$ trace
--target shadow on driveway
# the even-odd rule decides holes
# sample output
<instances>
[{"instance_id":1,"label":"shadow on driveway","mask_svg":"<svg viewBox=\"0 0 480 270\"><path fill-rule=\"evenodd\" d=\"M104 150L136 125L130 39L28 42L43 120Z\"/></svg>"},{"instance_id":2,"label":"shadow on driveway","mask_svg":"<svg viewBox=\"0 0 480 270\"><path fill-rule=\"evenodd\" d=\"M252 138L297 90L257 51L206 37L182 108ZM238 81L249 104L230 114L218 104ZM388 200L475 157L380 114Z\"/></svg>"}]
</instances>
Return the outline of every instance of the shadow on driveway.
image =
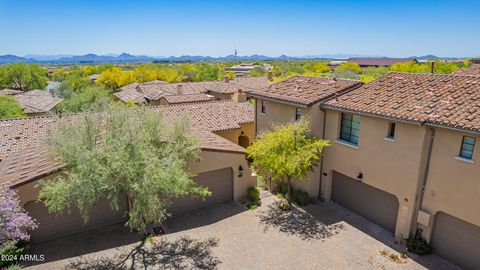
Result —
<instances>
[{"instance_id":1,"label":"shadow on driveway","mask_svg":"<svg viewBox=\"0 0 480 270\"><path fill-rule=\"evenodd\" d=\"M71 262L65 269L91 270L112 269L203 269L215 269L221 261L213 255L212 248L218 246L218 240L213 238L203 241L195 240L189 237L182 237L174 241L169 241L165 239L151 243L141 243L137 246L122 249L112 256L105 257L87 256L80 257Z\"/></svg>"},{"instance_id":2,"label":"shadow on driveway","mask_svg":"<svg viewBox=\"0 0 480 270\"><path fill-rule=\"evenodd\" d=\"M265 225L264 231L268 230L271 227L277 228L281 232L296 236L306 241L317 240L324 240L340 233L340 231L344 229L344 225L340 223L335 223L330 220L326 221L318 218L312 215L296 205L292 205L292 209L288 211L281 210L275 203L268 205L267 210L262 211L258 216L260 220L260 223Z\"/></svg>"}]
</instances>

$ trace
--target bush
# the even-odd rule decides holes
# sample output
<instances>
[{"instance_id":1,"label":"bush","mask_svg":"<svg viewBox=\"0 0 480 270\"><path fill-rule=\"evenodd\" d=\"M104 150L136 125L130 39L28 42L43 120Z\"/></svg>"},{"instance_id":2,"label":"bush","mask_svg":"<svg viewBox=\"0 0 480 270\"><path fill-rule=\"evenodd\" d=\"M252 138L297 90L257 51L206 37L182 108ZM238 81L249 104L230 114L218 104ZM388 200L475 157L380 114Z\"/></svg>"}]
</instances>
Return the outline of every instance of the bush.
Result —
<instances>
[{"instance_id":1,"label":"bush","mask_svg":"<svg viewBox=\"0 0 480 270\"><path fill-rule=\"evenodd\" d=\"M249 187L247 191L247 197L250 201L255 202L259 201L260 199L260 193L258 188L256 187Z\"/></svg>"},{"instance_id":2,"label":"bush","mask_svg":"<svg viewBox=\"0 0 480 270\"><path fill-rule=\"evenodd\" d=\"M291 209L291 206L286 199L280 199L276 202L279 208L284 211L287 211Z\"/></svg>"},{"instance_id":3,"label":"bush","mask_svg":"<svg viewBox=\"0 0 480 270\"><path fill-rule=\"evenodd\" d=\"M430 245L426 242L426 240L420 237L415 237L417 238L411 238L407 239L407 247L408 251L415 253L419 255L424 255L429 254L431 253L431 249Z\"/></svg>"},{"instance_id":4,"label":"bush","mask_svg":"<svg viewBox=\"0 0 480 270\"><path fill-rule=\"evenodd\" d=\"M310 197L308 193L306 192L292 187L292 201L301 206L305 206L309 204L314 202L314 199ZM277 197L286 198L287 198L288 188L288 187L287 183L281 182L283 183L278 184L276 188L276 193Z\"/></svg>"},{"instance_id":5,"label":"bush","mask_svg":"<svg viewBox=\"0 0 480 270\"><path fill-rule=\"evenodd\" d=\"M313 202L313 200L309 195L307 192L296 189L293 189L292 192L292 200L296 203L301 206L305 206Z\"/></svg>"},{"instance_id":6,"label":"bush","mask_svg":"<svg viewBox=\"0 0 480 270\"><path fill-rule=\"evenodd\" d=\"M24 241L20 241L15 244L16 245L10 246L8 246L0 248L0 258L9 258L9 257L18 259L21 255L25 253L25 247L27 243ZM14 261L0 260L0 268L3 268L2 269L17 263L19 261ZM11 268L6 268L9 269Z\"/></svg>"}]
</instances>

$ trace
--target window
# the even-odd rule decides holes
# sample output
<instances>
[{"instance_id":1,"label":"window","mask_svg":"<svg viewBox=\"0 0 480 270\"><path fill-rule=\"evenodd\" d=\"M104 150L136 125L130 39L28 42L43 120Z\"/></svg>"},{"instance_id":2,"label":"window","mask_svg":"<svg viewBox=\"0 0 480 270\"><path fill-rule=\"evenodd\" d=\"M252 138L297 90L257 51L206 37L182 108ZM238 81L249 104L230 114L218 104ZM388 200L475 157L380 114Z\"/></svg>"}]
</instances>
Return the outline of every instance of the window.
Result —
<instances>
[{"instance_id":1,"label":"window","mask_svg":"<svg viewBox=\"0 0 480 270\"><path fill-rule=\"evenodd\" d=\"M261 101L261 113L265 114L266 112L266 106L264 102L265 101Z\"/></svg>"},{"instance_id":2,"label":"window","mask_svg":"<svg viewBox=\"0 0 480 270\"><path fill-rule=\"evenodd\" d=\"M301 118L301 116L302 110L298 108L296 108L295 111L295 121L299 121Z\"/></svg>"},{"instance_id":3,"label":"window","mask_svg":"<svg viewBox=\"0 0 480 270\"><path fill-rule=\"evenodd\" d=\"M350 113L342 113L341 126L340 135L340 139L351 143L357 145L358 143L358 139L360 122L360 118L358 115L354 115Z\"/></svg>"},{"instance_id":4,"label":"window","mask_svg":"<svg viewBox=\"0 0 480 270\"><path fill-rule=\"evenodd\" d=\"M395 132L396 124L394 123L389 123L388 130L387 138L394 139L395 137Z\"/></svg>"},{"instance_id":5,"label":"window","mask_svg":"<svg viewBox=\"0 0 480 270\"><path fill-rule=\"evenodd\" d=\"M472 137L464 136L463 139L460 152L460 157L471 160L473 156L473 151L476 139Z\"/></svg>"}]
</instances>

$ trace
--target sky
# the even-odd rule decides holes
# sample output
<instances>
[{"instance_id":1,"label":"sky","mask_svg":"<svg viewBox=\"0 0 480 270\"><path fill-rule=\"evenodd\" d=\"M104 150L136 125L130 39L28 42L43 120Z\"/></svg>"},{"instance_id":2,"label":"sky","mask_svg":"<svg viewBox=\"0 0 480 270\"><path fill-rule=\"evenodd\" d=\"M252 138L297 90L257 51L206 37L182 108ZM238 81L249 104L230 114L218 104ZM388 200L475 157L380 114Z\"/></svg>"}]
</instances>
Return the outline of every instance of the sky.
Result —
<instances>
[{"instance_id":1,"label":"sky","mask_svg":"<svg viewBox=\"0 0 480 270\"><path fill-rule=\"evenodd\" d=\"M446 1L438 0L357 1L351 0L310 1L306 0L286 1L239 0L235 1L174 1L72 0L64 1L44 0L0 0L0 54L13 54L21 56L28 54L39 54L43 55L66 54L78 55L90 53L101 54L118 54L125 52L136 55L163 56L197 55L222 56L233 54L235 47L240 55L261 54L271 56L287 55L292 56L343 54L379 55L394 57L405 57L429 54L461 57L480 56L480 0L467 1L457 0Z\"/></svg>"}]
</instances>

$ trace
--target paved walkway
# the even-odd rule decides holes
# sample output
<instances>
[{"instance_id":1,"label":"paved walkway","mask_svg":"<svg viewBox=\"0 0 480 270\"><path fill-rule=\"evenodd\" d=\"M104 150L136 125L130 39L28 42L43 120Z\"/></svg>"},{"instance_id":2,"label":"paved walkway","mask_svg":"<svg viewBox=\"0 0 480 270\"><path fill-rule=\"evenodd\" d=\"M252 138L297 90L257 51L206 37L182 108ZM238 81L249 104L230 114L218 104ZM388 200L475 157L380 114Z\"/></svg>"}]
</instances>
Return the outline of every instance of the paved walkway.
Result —
<instances>
[{"instance_id":1,"label":"paved walkway","mask_svg":"<svg viewBox=\"0 0 480 270\"><path fill-rule=\"evenodd\" d=\"M167 236L153 238L152 242L141 246L136 235L130 233L124 228L117 226L49 242L33 247L33 251L38 254L44 254L49 262L34 266L30 269L130 269L133 264L133 269L175 269L412 269L460 269L433 254L420 257L410 254L411 258L401 259L395 262L387 258L390 254L398 255L404 248L393 243L393 235L385 230L346 210L333 202L317 204L287 212L279 211L273 204L274 196L268 196L263 199L262 206L254 210L246 210L245 206L235 202L226 203L195 211L172 218L166 224ZM122 266L121 263L128 255L128 259Z\"/></svg>"}]
</instances>

